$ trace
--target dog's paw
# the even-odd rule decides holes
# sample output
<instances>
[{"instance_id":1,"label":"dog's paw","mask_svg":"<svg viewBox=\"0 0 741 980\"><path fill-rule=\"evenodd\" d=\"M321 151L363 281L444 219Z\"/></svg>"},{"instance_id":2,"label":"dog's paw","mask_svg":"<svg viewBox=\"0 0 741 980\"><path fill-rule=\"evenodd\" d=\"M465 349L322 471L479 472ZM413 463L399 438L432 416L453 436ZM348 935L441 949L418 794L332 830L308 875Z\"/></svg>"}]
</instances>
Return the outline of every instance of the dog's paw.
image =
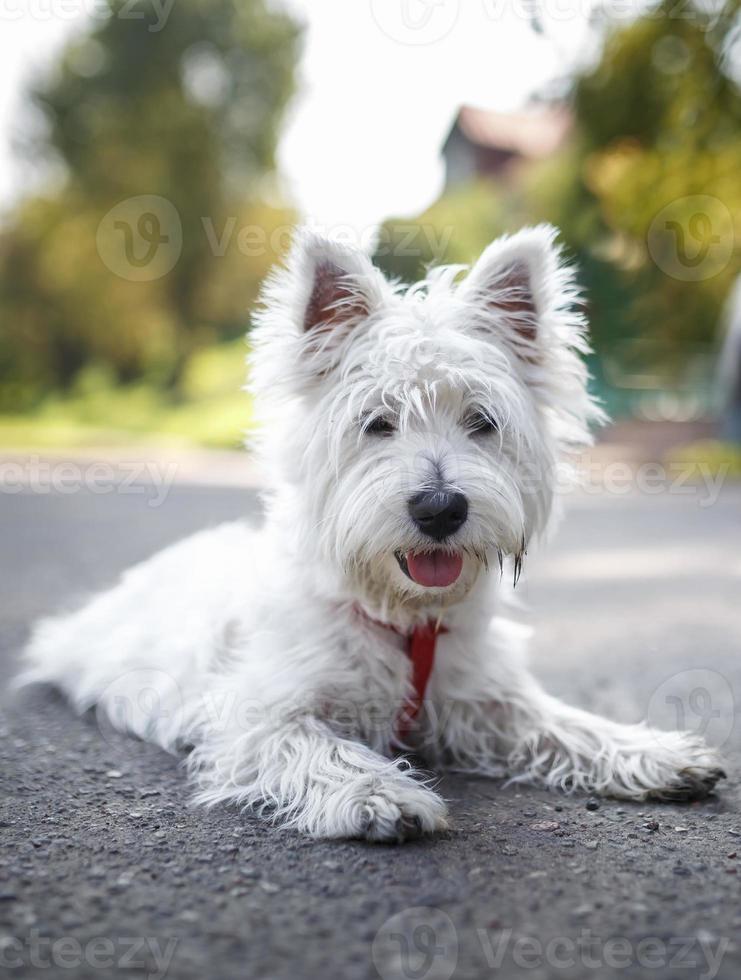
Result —
<instances>
[{"instance_id":1,"label":"dog's paw","mask_svg":"<svg viewBox=\"0 0 741 980\"><path fill-rule=\"evenodd\" d=\"M669 732L645 729L641 734L647 737L640 746L631 746L604 759L596 770L594 783L586 787L605 796L640 801L686 802L703 799L711 794L718 781L726 776L719 753L704 743L701 738L685 732Z\"/></svg>"},{"instance_id":2,"label":"dog's paw","mask_svg":"<svg viewBox=\"0 0 741 980\"><path fill-rule=\"evenodd\" d=\"M672 751L670 757L659 759L658 778L655 784L649 788L646 794L646 799L669 802L687 802L704 799L711 793L720 779L726 778L720 755L698 738L680 733L673 733L676 741L667 745Z\"/></svg>"},{"instance_id":3,"label":"dog's paw","mask_svg":"<svg viewBox=\"0 0 741 980\"><path fill-rule=\"evenodd\" d=\"M711 793L720 779L726 778L726 773L720 766L716 765L705 767L693 765L679 771L672 782L665 786L649 791L647 798L653 800L668 802L689 802L706 798Z\"/></svg>"},{"instance_id":4,"label":"dog's paw","mask_svg":"<svg viewBox=\"0 0 741 980\"><path fill-rule=\"evenodd\" d=\"M358 827L356 836L375 842L398 843L418 838L423 835L447 829L447 809L443 800L431 791L416 785L400 787L393 786L382 786L359 803L357 811Z\"/></svg>"}]
</instances>

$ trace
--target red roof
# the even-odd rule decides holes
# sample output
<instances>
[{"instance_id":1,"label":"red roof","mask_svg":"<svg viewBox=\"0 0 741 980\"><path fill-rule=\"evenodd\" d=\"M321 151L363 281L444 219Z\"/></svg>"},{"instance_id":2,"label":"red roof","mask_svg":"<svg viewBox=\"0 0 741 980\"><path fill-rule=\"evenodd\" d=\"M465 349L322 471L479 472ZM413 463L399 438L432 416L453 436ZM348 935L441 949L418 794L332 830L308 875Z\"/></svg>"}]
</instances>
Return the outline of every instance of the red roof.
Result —
<instances>
[{"instance_id":1,"label":"red roof","mask_svg":"<svg viewBox=\"0 0 741 980\"><path fill-rule=\"evenodd\" d=\"M503 113L465 106L459 112L455 125L470 142L479 146L507 150L529 158L542 158L555 151L564 140L572 125L572 115L566 107L539 107L517 113Z\"/></svg>"}]
</instances>

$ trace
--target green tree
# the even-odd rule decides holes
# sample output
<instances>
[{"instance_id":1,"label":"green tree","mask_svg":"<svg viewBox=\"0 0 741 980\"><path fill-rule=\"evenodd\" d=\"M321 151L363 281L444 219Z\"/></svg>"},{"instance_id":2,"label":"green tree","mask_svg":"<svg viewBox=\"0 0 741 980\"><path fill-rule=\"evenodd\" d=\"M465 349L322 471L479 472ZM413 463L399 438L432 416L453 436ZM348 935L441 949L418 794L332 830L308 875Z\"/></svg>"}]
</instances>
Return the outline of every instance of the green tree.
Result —
<instances>
[{"instance_id":1,"label":"green tree","mask_svg":"<svg viewBox=\"0 0 741 980\"><path fill-rule=\"evenodd\" d=\"M596 215L600 259L609 261L624 287L623 327L645 359L676 377L683 373L693 352L710 351L715 340L720 311L739 267L736 247L741 229L741 92L732 69L738 61L740 32L738 0L729 0L713 9L701 4L685 6L680 17L672 0L661 0L639 21L608 36L600 64L576 82L574 101L583 146L581 176L590 208Z\"/></svg>"},{"instance_id":2,"label":"green tree","mask_svg":"<svg viewBox=\"0 0 741 980\"><path fill-rule=\"evenodd\" d=\"M32 97L47 122L44 138L31 152L56 164L65 177L58 191L22 203L0 236L0 383L10 406L23 396L30 400L51 387L68 385L89 362L106 365L121 382L145 375L174 386L193 347L241 332L258 283L274 257L269 237L263 250L253 248L247 257L238 250L240 230L249 225L267 232L291 219L287 210L263 203L277 196L272 181L278 127L291 92L299 33L294 23L263 0L176 0L164 22L158 22L153 6L132 7L121 0L111 0L111 16L68 47L51 77L33 90ZM174 207L182 233L182 249L172 271L151 281L131 281L105 265L96 239L103 219L117 204L143 195L164 198Z\"/></svg>"},{"instance_id":3,"label":"green tree","mask_svg":"<svg viewBox=\"0 0 741 980\"><path fill-rule=\"evenodd\" d=\"M514 182L482 181L450 192L412 223L393 220L384 226L376 262L403 279L415 278L431 259L469 263L492 238L529 222L550 221L560 226L566 246L579 264L589 302L593 342L603 362L619 363L626 372L639 365L670 378L678 379L696 354L713 350L720 310L739 268L737 243L741 240L741 102L738 80L741 40L738 0L728 0L720 6L683 4L662 0L631 24L606 26L602 54L597 66L574 79L571 96L576 126L571 140L553 158L526 166ZM404 253L403 244L412 241L419 246L414 254ZM436 252L429 242L446 242L446 247Z\"/></svg>"}]
</instances>

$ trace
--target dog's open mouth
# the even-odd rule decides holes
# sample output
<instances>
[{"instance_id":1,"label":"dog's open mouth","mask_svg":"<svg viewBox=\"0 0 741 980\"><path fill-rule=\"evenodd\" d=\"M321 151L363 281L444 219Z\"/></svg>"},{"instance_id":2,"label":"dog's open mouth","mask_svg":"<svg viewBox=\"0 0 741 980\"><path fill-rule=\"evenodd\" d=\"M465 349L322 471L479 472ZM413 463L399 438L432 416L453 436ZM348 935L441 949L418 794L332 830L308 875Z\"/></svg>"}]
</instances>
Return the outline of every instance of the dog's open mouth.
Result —
<instances>
[{"instance_id":1,"label":"dog's open mouth","mask_svg":"<svg viewBox=\"0 0 741 980\"><path fill-rule=\"evenodd\" d=\"M442 588L452 585L459 577L462 571L463 559L460 554L440 551L409 553L395 552L395 556L404 574L417 584L426 587L435 587Z\"/></svg>"}]
</instances>

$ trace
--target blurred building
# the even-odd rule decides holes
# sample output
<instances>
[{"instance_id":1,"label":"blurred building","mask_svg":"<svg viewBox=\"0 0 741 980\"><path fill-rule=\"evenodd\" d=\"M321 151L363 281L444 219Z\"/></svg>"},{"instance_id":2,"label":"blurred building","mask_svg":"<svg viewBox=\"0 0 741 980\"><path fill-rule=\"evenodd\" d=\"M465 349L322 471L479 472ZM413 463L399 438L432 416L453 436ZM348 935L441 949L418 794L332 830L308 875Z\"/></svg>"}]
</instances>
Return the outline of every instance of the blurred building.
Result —
<instances>
[{"instance_id":1,"label":"blurred building","mask_svg":"<svg viewBox=\"0 0 741 980\"><path fill-rule=\"evenodd\" d=\"M509 179L522 163L547 157L558 149L571 133L573 118L567 107L560 106L540 106L518 113L502 113L466 106L460 109L442 149L446 167L446 190L476 178Z\"/></svg>"}]
</instances>

